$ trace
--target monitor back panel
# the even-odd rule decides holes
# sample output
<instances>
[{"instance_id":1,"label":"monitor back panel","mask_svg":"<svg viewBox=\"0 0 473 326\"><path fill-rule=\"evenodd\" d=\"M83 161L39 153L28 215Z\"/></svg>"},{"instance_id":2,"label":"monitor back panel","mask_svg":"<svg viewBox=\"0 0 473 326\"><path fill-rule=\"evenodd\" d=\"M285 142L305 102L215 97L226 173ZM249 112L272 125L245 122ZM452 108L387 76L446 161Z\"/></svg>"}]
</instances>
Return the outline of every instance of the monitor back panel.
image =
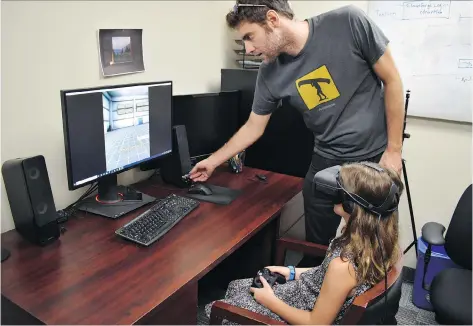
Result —
<instances>
[{"instance_id":1,"label":"monitor back panel","mask_svg":"<svg viewBox=\"0 0 473 326\"><path fill-rule=\"evenodd\" d=\"M184 95L173 96L173 125L185 125L187 134L190 156L195 158L208 155L214 152L224 145L236 132L239 126L238 118L239 98L239 91L232 91L228 92Z\"/></svg>"}]
</instances>

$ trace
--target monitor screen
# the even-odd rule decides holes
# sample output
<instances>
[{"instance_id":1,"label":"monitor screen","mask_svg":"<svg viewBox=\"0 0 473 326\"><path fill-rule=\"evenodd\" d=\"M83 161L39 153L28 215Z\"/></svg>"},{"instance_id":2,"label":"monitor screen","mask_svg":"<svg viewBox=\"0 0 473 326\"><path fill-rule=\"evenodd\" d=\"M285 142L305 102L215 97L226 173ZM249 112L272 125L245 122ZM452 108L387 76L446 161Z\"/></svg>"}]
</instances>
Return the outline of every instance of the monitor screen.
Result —
<instances>
[{"instance_id":1,"label":"monitor screen","mask_svg":"<svg viewBox=\"0 0 473 326\"><path fill-rule=\"evenodd\" d=\"M238 119L239 91L231 91L227 92L201 94L183 95L177 95L173 97L173 125L185 125L187 136L190 155L192 158L196 158L212 154L227 142L238 130Z\"/></svg>"},{"instance_id":2,"label":"monitor screen","mask_svg":"<svg viewBox=\"0 0 473 326\"><path fill-rule=\"evenodd\" d=\"M143 162L163 156L172 152L172 82L155 82L138 84L110 86L101 88L61 91L66 155L68 169L69 189L75 189L106 175L115 174L133 167Z\"/></svg>"}]
</instances>

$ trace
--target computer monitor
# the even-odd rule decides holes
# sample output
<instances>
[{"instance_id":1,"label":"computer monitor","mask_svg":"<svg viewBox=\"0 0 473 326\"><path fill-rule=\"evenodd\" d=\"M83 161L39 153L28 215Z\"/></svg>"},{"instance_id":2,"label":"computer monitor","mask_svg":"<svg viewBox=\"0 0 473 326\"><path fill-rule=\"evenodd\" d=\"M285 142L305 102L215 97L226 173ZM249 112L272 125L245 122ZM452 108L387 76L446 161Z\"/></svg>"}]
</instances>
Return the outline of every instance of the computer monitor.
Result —
<instances>
[{"instance_id":1,"label":"computer monitor","mask_svg":"<svg viewBox=\"0 0 473 326\"><path fill-rule=\"evenodd\" d=\"M61 95L65 149L69 190L73 190L94 182L98 182L98 202L111 203L119 201L123 195L117 189L117 174L132 168L146 161L166 156L172 152L172 81L119 85L82 89L62 90Z\"/></svg>"},{"instance_id":2,"label":"computer monitor","mask_svg":"<svg viewBox=\"0 0 473 326\"><path fill-rule=\"evenodd\" d=\"M183 95L177 95L173 97L173 125L185 125L188 141L189 151L191 158L198 159L210 155L224 145L238 130L238 112L240 96L240 91L229 91L225 92Z\"/></svg>"}]
</instances>

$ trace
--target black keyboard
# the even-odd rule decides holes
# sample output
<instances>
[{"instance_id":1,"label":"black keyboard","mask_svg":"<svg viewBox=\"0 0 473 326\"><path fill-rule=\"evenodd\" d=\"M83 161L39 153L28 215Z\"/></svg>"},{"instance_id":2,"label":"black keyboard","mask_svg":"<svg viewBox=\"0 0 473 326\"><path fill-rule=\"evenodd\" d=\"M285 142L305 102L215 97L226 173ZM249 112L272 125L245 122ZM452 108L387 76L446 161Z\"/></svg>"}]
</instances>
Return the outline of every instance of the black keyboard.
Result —
<instances>
[{"instance_id":1,"label":"black keyboard","mask_svg":"<svg viewBox=\"0 0 473 326\"><path fill-rule=\"evenodd\" d=\"M137 217L118 229L115 233L120 236L143 245L148 246L159 239L165 234L185 216L200 205L199 201L192 199L171 194Z\"/></svg>"}]
</instances>

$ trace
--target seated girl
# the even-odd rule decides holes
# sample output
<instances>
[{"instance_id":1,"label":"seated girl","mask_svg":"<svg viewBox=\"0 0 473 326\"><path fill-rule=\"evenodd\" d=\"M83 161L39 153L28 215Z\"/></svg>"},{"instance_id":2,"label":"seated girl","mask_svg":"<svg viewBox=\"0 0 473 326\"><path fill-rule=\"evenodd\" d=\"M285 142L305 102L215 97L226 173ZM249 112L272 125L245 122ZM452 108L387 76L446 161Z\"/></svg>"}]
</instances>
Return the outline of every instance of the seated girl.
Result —
<instances>
[{"instance_id":1,"label":"seated girl","mask_svg":"<svg viewBox=\"0 0 473 326\"><path fill-rule=\"evenodd\" d=\"M276 284L272 287L261 277L263 288L251 288L252 279L235 280L230 283L223 302L250 310L290 324L308 325L321 324L338 324L346 311L356 297L384 279L385 275L400 258L400 251L398 245L398 214L396 210L388 216L381 218L353 202L351 215L345 211L342 204L334 205L334 211L345 220L346 224L342 230L342 234L331 241L324 260L321 265L314 268L295 268L295 275L291 277L290 268L282 266L268 266L269 271L280 273L286 277L287 282L283 284ZM393 181L398 188L400 197L404 186L396 173L388 170L380 170L358 163L351 163L341 167L339 177L341 185L349 192L357 195L372 203L383 203L389 193ZM213 302L206 306L206 312L209 317Z\"/></svg>"}]
</instances>

